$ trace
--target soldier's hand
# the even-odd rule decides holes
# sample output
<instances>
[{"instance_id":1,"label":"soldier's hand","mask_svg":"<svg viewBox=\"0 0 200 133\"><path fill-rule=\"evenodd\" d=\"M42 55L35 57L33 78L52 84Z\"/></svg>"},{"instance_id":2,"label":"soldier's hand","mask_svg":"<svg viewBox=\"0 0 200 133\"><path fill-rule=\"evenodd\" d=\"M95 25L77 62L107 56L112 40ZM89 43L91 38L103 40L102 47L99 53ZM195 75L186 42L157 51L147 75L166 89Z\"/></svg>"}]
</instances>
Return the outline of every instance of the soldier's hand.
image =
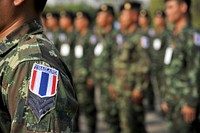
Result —
<instances>
[{"instance_id":1,"label":"soldier's hand","mask_svg":"<svg viewBox=\"0 0 200 133\"><path fill-rule=\"evenodd\" d=\"M93 89L94 87L94 81L91 79L87 79L87 85L89 89Z\"/></svg>"},{"instance_id":2,"label":"soldier's hand","mask_svg":"<svg viewBox=\"0 0 200 133\"><path fill-rule=\"evenodd\" d=\"M117 99L117 93L114 89L114 86L110 84L108 87L109 94L112 99L115 100Z\"/></svg>"},{"instance_id":3,"label":"soldier's hand","mask_svg":"<svg viewBox=\"0 0 200 133\"><path fill-rule=\"evenodd\" d=\"M168 106L166 102L164 102L161 104L161 108L164 112L168 112L169 110Z\"/></svg>"},{"instance_id":4,"label":"soldier's hand","mask_svg":"<svg viewBox=\"0 0 200 133\"><path fill-rule=\"evenodd\" d=\"M186 105L187 106L183 106L181 110L182 113L184 118L184 121L189 124L190 123L194 121L196 114L196 109L188 106Z\"/></svg>"},{"instance_id":5,"label":"soldier's hand","mask_svg":"<svg viewBox=\"0 0 200 133\"><path fill-rule=\"evenodd\" d=\"M137 104L141 104L143 99L143 94L139 91L133 91L132 94L132 101Z\"/></svg>"}]
</instances>

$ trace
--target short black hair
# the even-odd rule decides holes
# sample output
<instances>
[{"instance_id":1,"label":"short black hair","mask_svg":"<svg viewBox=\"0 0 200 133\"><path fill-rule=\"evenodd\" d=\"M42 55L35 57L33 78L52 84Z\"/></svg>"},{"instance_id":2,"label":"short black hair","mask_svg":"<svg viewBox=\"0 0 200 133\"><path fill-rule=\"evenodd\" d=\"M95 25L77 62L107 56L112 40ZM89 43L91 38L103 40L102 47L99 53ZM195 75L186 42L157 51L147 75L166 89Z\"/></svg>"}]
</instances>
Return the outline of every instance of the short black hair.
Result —
<instances>
[{"instance_id":1,"label":"short black hair","mask_svg":"<svg viewBox=\"0 0 200 133\"><path fill-rule=\"evenodd\" d=\"M39 13L41 13L43 10L46 4L47 0L34 0L34 4L35 10Z\"/></svg>"}]
</instances>

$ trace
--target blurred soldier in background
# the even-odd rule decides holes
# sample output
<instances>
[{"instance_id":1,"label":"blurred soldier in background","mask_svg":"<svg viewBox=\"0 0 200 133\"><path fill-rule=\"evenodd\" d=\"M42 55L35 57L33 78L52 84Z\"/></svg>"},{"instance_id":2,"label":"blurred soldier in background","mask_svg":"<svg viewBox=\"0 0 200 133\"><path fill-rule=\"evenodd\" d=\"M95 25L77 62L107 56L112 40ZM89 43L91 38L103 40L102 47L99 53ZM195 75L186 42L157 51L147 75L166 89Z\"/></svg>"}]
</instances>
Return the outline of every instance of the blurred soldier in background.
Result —
<instances>
[{"instance_id":1,"label":"blurred soldier in background","mask_svg":"<svg viewBox=\"0 0 200 133\"><path fill-rule=\"evenodd\" d=\"M147 53L149 62L151 63L151 54L150 56L151 51L150 46L151 46L152 36L154 35L154 31L150 26L151 22L150 17L150 15L148 11L143 9L143 10L140 11L139 16L139 23L141 35L141 38L140 38L142 49L143 47L146 52ZM154 109L155 103L154 96L154 92L151 80L150 79L151 71L150 67L149 69L148 82L149 80L148 86L146 90L145 95L147 102L147 109L150 111L154 111L155 107Z\"/></svg>"},{"instance_id":2,"label":"blurred soldier in background","mask_svg":"<svg viewBox=\"0 0 200 133\"><path fill-rule=\"evenodd\" d=\"M47 29L46 33L47 37L51 40L49 41L52 41L57 49L59 48L59 42L58 38L59 34L59 14L56 12L47 12L46 15L46 23Z\"/></svg>"},{"instance_id":3,"label":"blurred soldier in background","mask_svg":"<svg viewBox=\"0 0 200 133\"><path fill-rule=\"evenodd\" d=\"M94 85L92 80L92 70L93 50L93 46L91 43L90 38L92 34L92 32L90 29L91 20L89 14L85 12L81 11L80 11L76 13L75 20L75 28L77 31L75 45L74 52L75 56L74 65L74 80L77 93L78 100L80 105L78 117L82 114L86 117L87 127L87 133L95 133L96 125L96 108L94 100ZM75 121L78 122L79 120Z\"/></svg>"},{"instance_id":4,"label":"blurred soldier in background","mask_svg":"<svg viewBox=\"0 0 200 133\"><path fill-rule=\"evenodd\" d=\"M169 33L169 32L166 26L166 17L164 11L160 10L156 10L154 14L154 18L153 19L155 27L155 33L153 37L152 35L152 45L150 45L150 69L151 73L150 77L154 92L155 92L156 97L155 97L159 103L161 102L160 99L160 89L162 84L162 80L164 76L163 73L164 61L163 63L165 51L167 46L166 41L167 43L167 37Z\"/></svg>"},{"instance_id":5,"label":"blurred soldier in background","mask_svg":"<svg viewBox=\"0 0 200 133\"><path fill-rule=\"evenodd\" d=\"M68 11L61 11L60 14L59 24L61 29L59 35L59 46L58 48L60 53L63 58L63 59L68 66L69 66L69 70L71 71L72 75L73 75L74 56L75 34L73 23L74 16L72 12Z\"/></svg>"},{"instance_id":6,"label":"blurred soldier in background","mask_svg":"<svg viewBox=\"0 0 200 133\"><path fill-rule=\"evenodd\" d=\"M114 60L114 71L113 76L112 83L109 87L109 90L113 99L118 101L119 107L120 122L122 133L146 133L144 122L144 117L143 96L143 92L142 94L143 89L147 87L146 79L146 75L148 71L148 61L145 53L140 44L140 36L138 26L138 17L140 8L140 4L136 2L125 2L120 8L120 25L123 29L123 33L122 33L117 36L118 50L117 54Z\"/></svg>"},{"instance_id":7,"label":"blurred soldier in background","mask_svg":"<svg viewBox=\"0 0 200 133\"><path fill-rule=\"evenodd\" d=\"M41 17L41 20L44 30L45 33L47 29L46 20L46 12L44 12L42 13L40 19Z\"/></svg>"},{"instance_id":8,"label":"blurred soldier in background","mask_svg":"<svg viewBox=\"0 0 200 133\"><path fill-rule=\"evenodd\" d=\"M197 80L199 75L197 75L199 72L199 51L198 51L200 44L200 34L192 27L191 23L190 8L191 4L191 0L165 0L167 20L174 24L173 32L171 32L168 41L168 48L166 49L164 61L165 65L165 78L166 76L163 92L164 97L162 105L162 109L167 112L169 123L170 133L200 133L200 125L199 121L197 117L198 113L197 110L199 101L198 88L199 81Z\"/></svg>"},{"instance_id":9,"label":"blurred soldier in background","mask_svg":"<svg viewBox=\"0 0 200 133\"><path fill-rule=\"evenodd\" d=\"M116 102L110 97L108 89L108 86L110 82L112 73L113 71L113 59L117 49L117 45L115 40L116 36L116 32L113 27L114 17L114 10L112 6L106 4L102 4L104 5L101 5L97 12L96 17L96 25L94 29L94 35L96 39L96 44L94 49L94 53L95 57L94 56L93 70L94 78L96 87L99 87L101 90L101 105L105 120L107 122L110 133L118 133L120 132L119 119L117 107ZM90 39L94 40L94 37Z\"/></svg>"}]
</instances>

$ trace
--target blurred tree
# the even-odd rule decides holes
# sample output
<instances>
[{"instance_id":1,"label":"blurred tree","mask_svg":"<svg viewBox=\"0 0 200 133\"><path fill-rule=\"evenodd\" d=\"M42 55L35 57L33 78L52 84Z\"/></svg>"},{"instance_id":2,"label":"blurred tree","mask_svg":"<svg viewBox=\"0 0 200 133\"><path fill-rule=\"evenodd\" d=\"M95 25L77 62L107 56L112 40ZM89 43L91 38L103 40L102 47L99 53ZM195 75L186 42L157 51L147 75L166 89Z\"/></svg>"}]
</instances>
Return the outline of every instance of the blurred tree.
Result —
<instances>
[{"instance_id":1,"label":"blurred tree","mask_svg":"<svg viewBox=\"0 0 200 133\"><path fill-rule=\"evenodd\" d=\"M199 8L200 4L200 1L198 0L193 0L192 3L192 17L193 25L200 30L200 6Z\"/></svg>"}]
</instances>

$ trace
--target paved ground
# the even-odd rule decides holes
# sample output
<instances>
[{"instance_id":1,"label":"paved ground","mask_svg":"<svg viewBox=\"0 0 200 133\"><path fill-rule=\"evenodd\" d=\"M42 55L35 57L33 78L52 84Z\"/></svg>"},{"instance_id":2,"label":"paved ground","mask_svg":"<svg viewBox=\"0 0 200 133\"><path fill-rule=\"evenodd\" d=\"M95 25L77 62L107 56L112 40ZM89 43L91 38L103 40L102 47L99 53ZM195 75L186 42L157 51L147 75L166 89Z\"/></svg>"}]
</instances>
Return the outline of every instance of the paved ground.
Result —
<instances>
[{"instance_id":1,"label":"paved ground","mask_svg":"<svg viewBox=\"0 0 200 133\"><path fill-rule=\"evenodd\" d=\"M150 112L146 114L146 128L148 132L149 133L168 133L167 130L167 126L165 120L162 120L164 119L160 117L157 113L153 112ZM98 116L98 124L97 128L98 128L96 133L108 133L107 131L107 127L102 118L103 118L101 113L99 113ZM84 120L85 119L84 116L81 116L81 127L82 133L87 133L87 129L85 128L85 124L86 124Z\"/></svg>"},{"instance_id":2,"label":"paved ground","mask_svg":"<svg viewBox=\"0 0 200 133\"><path fill-rule=\"evenodd\" d=\"M157 114L159 113L153 112L147 112L146 115L146 128L148 132L149 133L168 133L167 130L167 125L165 120L159 115ZM101 112L98 112L98 117L97 115L98 120L97 125L97 132L95 133L108 133L107 127L104 121L103 120L103 116ZM85 119L83 115L82 115L80 119L80 123L81 127L80 127L82 131L81 133L87 133L87 128L86 130L85 124L86 124L84 119ZM100 93L98 89L96 89L96 103L97 107L99 106L100 102L100 95L99 95ZM158 108L159 103L157 103L157 110L159 110Z\"/></svg>"},{"instance_id":3,"label":"paved ground","mask_svg":"<svg viewBox=\"0 0 200 133\"><path fill-rule=\"evenodd\" d=\"M162 120L164 119L162 118L157 114L153 112L151 113L147 113L146 118L146 127L147 125L146 130L147 128L148 133L168 133L167 130L167 126L166 121Z\"/></svg>"}]
</instances>

